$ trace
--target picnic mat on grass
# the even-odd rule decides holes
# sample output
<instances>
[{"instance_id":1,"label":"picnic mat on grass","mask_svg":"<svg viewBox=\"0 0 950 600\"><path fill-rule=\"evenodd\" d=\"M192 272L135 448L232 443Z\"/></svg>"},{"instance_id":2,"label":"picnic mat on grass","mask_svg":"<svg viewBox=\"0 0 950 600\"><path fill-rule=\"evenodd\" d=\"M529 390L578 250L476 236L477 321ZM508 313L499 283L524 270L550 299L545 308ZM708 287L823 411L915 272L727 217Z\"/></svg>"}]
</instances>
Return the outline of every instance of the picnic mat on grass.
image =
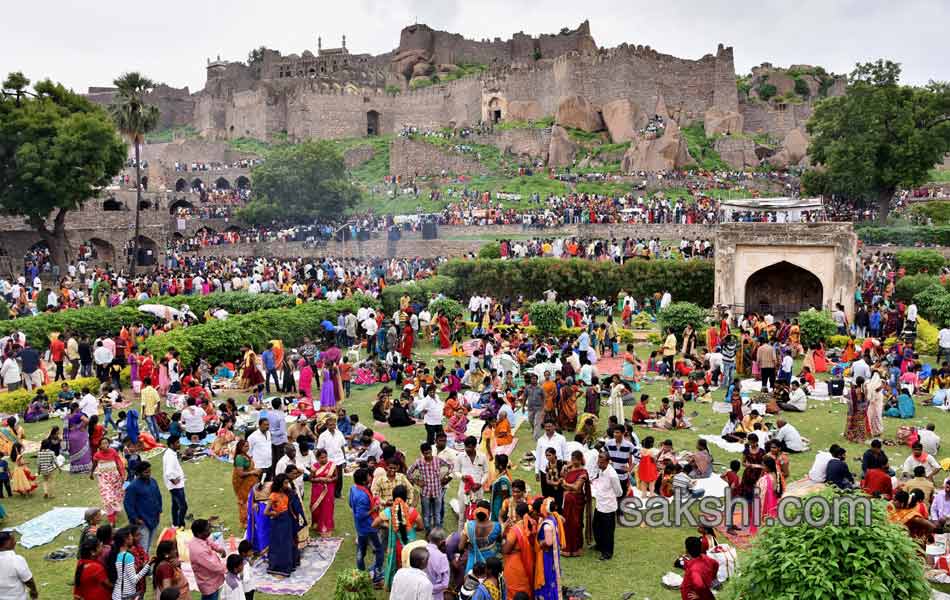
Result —
<instances>
[{"instance_id":1,"label":"picnic mat on grass","mask_svg":"<svg viewBox=\"0 0 950 600\"><path fill-rule=\"evenodd\" d=\"M462 350L467 356L470 356L479 343L479 341L472 339L463 343ZM452 352L452 347L445 349L438 349L433 352L433 356L451 356Z\"/></svg>"},{"instance_id":2,"label":"picnic mat on grass","mask_svg":"<svg viewBox=\"0 0 950 600\"><path fill-rule=\"evenodd\" d=\"M748 528L738 530L734 532L728 532L725 523L716 528L716 535L724 537L737 549L744 549L751 545L754 537L750 532ZM737 517L737 522L740 522Z\"/></svg>"},{"instance_id":3,"label":"picnic mat on grass","mask_svg":"<svg viewBox=\"0 0 950 600\"><path fill-rule=\"evenodd\" d=\"M20 536L19 543L26 548L31 548L49 543L64 531L83 525L86 507L57 507L13 528Z\"/></svg>"},{"instance_id":4,"label":"picnic mat on grass","mask_svg":"<svg viewBox=\"0 0 950 600\"><path fill-rule=\"evenodd\" d=\"M274 576L267 573L267 563L266 559L258 561L254 568L255 581L258 592L264 594L302 596L327 572L343 542L343 538L317 538L309 540L308 544L301 552L301 564L290 577L286 578Z\"/></svg>"},{"instance_id":5,"label":"picnic mat on grass","mask_svg":"<svg viewBox=\"0 0 950 600\"><path fill-rule=\"evenodd\" d=\"M827 487L825 483L814 482L806 477L799 480L788 484L784 493L783 496L803 497L821 490Z\"/></svg>"}]
</instances>

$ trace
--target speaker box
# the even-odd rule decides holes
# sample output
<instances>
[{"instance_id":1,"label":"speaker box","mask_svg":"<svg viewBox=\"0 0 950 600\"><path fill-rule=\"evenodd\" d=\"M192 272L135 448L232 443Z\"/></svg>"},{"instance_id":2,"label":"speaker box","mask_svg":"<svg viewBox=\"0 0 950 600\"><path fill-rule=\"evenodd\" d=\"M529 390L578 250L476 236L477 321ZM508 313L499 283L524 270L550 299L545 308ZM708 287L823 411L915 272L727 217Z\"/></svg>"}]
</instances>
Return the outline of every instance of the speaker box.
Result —
<instances>
[{"instance_id":1,"label":"speaker box","mask_svg":"<svg viewBox=\"0 0 950 600\"><path fill-rule=\"evenodd\" d=\"M359 230L357 233L357 240L361 242L368 241L370 238L370 234L368 230Z\"/></svg>"},{"instance_id":2,"label":"speaker box","mask_svg":"<svg viewBox=\"0 0 950 600\"><path fill-rule=\"evenodd\" d=\"M424 223L422 229L422 239L427 240L436 239L438 236L438 231L436 223Z\"/></svg>"},{"instance_id":3,"label":"speaker box","mask_svg":"<svg viewBox=\"0 0 950 600\"><path fill-rule=\"evenodd\" d=\"M401 239L401 231L397 228L393 228L388 231L388 239L392 241L397 241Z\"/></svg>"}]
</instances>

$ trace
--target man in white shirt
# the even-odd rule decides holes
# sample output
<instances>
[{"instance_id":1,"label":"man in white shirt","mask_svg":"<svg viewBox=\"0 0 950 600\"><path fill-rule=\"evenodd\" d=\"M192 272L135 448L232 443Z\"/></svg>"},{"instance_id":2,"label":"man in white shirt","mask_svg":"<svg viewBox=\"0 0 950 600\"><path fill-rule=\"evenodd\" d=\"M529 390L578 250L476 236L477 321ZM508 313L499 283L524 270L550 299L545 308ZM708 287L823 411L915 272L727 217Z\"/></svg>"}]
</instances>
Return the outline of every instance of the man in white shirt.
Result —
<instances>
[{"instance_id":1,"label":"man in white shirt","mask_svg":"<svg viewBox=\"0 0 950 600\"><path fill-rule=\"evenodd\" d=\"M298 469L297 460L297 448L295 444L289 443L284 445L282 457L277 461L275 469L275 475L285 473L290 465ZM309 469L299 471L297 477L291 481L295 487L300 498L305 498L304 489L304 474L309 474Z\"/></svg>"},{"instance_id":2,"label":"man in white shirt","mask_svg":"<svg viewBox=\"0 0 950 600\"><path fill-rule=\"evenodd\" d=\"M871 376L871 370L863 354L859 359L853 362L852 367L852 378L856 381L858 377L862 377L867 382Z\"/></svg>"},{"instance_id":3,"label":"man in white shirt","mask_svg":"<svg viewBox=\"0 0 950 600\"><path fill-rule=\"evenodd\" d=\"M82 396L79 401L79 407L81 412L88 418L99 414L99 403L97 398L91 394L88 388L85 386L82 390Z\"/></svg>"},{"instance_id":4,"label":"man in white shirt","mask_svg":"<svg viewBox=\"0 0 950 600\"><path fill-rule=\"evenodd\" d=\"M22 380L21 370L15 358L9 355L3 362L2 367L0 367L0 377L7 391L14 391L19 388Z\"/></svg>"},{"instance_id":5,"label":"man in white shirt","mask_svg":"<svg viewBox=\"0 0 950 600\"><path fill-rule=\"evenodd\" d=\"M181 416L184 429L188 437L193 443L199 442L204 438L205 430L205 418L206 414L204 410L198 406L195 398L188 398L187 405L181 412Z\"/></svg>"},{"instance_id":6,"label":"man in white shirt","mask_svg":"<svg viewBox=\"0 0 950 600\"><path fill-rule=\"evenodd\" d=\"M427 547L419 547L412 550L409 557L409 566L401 567L395 574L391 587L390 600L432 600L432 584L425 570L428 564L429 553Z\"/></svg>"},{"instance_id":7,"label":"man in white shirt","mask_svg":"<svg viewBox=\"0 0 950 600\"><path fill-rule=\"evenodd\" d=\"M618 475L611 464L609 455L602 452L597 456L597 469L591 479L591 493L596 503L596 507L593 517L592 528L595 541L595 549L600 552L600 560L611 560L614 550L614 538L618 506L617 498L621 496L622 490Z\"/></svg>"},{"instance_id":8,"label":"man in white shirt","mask_svg":"<svg viewBox=\"0 0 950 600\"><path fill-rule=\"evenodd\" d=\"M317 442L316 448L326 450L328 459L335 465L336 475L337 481L336 485L335 498L341 498L343 484L342 479L343 468L346 463L345 453L346 439L342 432L337 429L337 422L335 417L330 417L327 421L327 427L320 435Z\"/></svg>"},{"instance_id":9,"label":"man in white shirt","mask_svg":"<svg viewBox=\"0 0 950 600\"><path fill-rule=\"evenodd\" d=\"M478 440L473 436L468 436L464 441L464 452L459 453L453 468L453 477L459 480L458 501L459 509L464 511L466 504L464 489L464 478L469 475L479 488L474 492L475 500L482 499L482 489L488 478L489 469L486 457L477 451ZM460 527L465 521L461 520Z\"/></svg>"},{"instance_id":10,"label":"man in white shirt","mask_svg":"<svg viewBox=\"0 0 950 600\"><path fill-rule=\"evenodd\" d=\"M538 438L535 453L535 471L539 475L544 471L546 464L545 457L545 451L550 447L555 449L558 460L567 460L569 457L566 439L562 434L556 432L556 424L553 420L549 419L544 422L544 434Z\"/></svg>"},{"instance_id":11,"label":"man in white shirt","mask_svg":"<svg viewBox=\"0 0 950 600\"><path fill-rule=\"evenodd\" d=\"M247 439L249 447L249 452L256 468L266 471L271 471L267 474L272 478L273 476L272 463L272 454L271 437L269 431L269 422L266 417L261 417L259 421L257 430L250 434Z\"/></svg>"},{"instance_id":12,"label":"man in white shirt","mask_svg":"<svg viewBox=\"0 0 950 600\"><path fill-rule=\"evenodd\" d=\"M793 381L791 384L791 389L788 402L779 402L779 407L783 410L794 412L804 412L807 408L807 397L804 390L802 389L799 381Z\"/></svg>"},{"instance_id":13,"label":"man in white shirt","mask_svg":"<svg viewBox=\"0 0 950 600\"><path fill-rule=\"evenodd\" d=\"M938 347L936 359L936 363L941 364L941 356L945 355L950 359L950 327L943 327L938 334Z\"/></svg>"},{"instance_id":14,"label":"man in white shirt","mask_svg":"<svg viewBox=\"0 0 950 600\"><path fill-rule=\"evenodd\" d=\"M706 357L712 377L712 384L718 386L719 380L722 374L723 358L718 346L712 351L707 353Z\"/></svg>"},{"instance_id":15,"label":"man in white shirt","mask_svg":"<svg viewBox=\"0 0 950 600\"><path fill-rule=\"evenodd\" d=\"M14 552L16 541L13 531L1 531L0 536L0 598L7 600L25 600L30 599L35 600L39 597L38 590L33 576L25 559Z\"/></svg>"},{"instance_id":16,"label":"man in white shirt","mask_svg":"<svg viewBox=\"0 0 950 600\"><path fill-rule=\"evenodd\" d=\"M108 369L114 358L114 354L105 346L103 341L101 340L96 342L96 347L93 353L93 360L96 367L97 377L102 381L108 380Z\"/></svg>"},{"instance_id":17,"label":"man in white shirt","mask_svg":"<svg viewBox=\"0 0 950 600\"><path fill-rule=\"evenodd\" d=\"M173 435L167 440L167 448L163 454L163 477L164 483L170 494L172 499L171 517L173 526L177 528L184 528L188 506L185 494L185 476L179 460L178 453L180 446L179 436Z\"/></svg>"},{"instance_id":18,"label":"man in white shirt","mask_svg":"<svg viewBox=\"0 0 950 600\"><path fill-rule=\"evenodd\" d=\"M788 423L783 419L776 420L777 429L771 436L772 440L781 443L783 451L790 453L800 453L807 449L807 447L802 439L800 434L795 427Z\"/></svg>"},{"instance_id":19,"label":"man in white shirt","mask_svg":"<svg viewBox=\"0 0 950 600\"><path fill-rule=\"evenodd\" d=\"M439 400L434 386L429 386L425 395L420 402L418 407L420 412L423 416L426 433L426 443L433 445L437 434L443 431L442 423L443 419L444 403Z\"/></svg>"},{"instance_id":20,"label":"man in white shirt","mask_svg":"<svg viewBox=\"0 0 950 600\"><path fill-rule=\"evenodd\" d=\"M919 440L925 453L936 456L939 452L941 439L935 432L935 425L932 423L928 423L924 429L917 429Z\"/></svg>"},{"instance_id":21,"label":"man in white shirt","mask_svg":"<svg viewBox=\"0 0 950 600\"><path fill-rule=\"evenodd\" d=\"M919 466L924 467L925 471L925 477L932 480L934 475L942 469L940 465L933 455L924 452L922 444L919 441L912 446L912 453L903 463L901 471L908 478L913 477L915 468Z\"/></svg>"}]
</instances>

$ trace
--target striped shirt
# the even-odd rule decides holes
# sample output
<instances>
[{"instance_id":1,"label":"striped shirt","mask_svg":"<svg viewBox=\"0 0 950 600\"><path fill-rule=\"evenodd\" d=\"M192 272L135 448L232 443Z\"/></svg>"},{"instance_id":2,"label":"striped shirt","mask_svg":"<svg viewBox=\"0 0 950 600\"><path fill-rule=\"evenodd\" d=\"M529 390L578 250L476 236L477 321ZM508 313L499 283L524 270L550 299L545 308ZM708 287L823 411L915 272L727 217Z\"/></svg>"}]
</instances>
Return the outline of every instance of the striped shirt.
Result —
<instances>
[{"instance_id":1,"label":"striped shirt","mask_svg":"<svg viewBox=\"0 0 950 600\"><path fill-rule=\"evenodd\" d=\"M421 457L408 468L408 475L411 479L416 471L420 471L422 483L421 496L425 498L432 498L441 497L443 490L441 468L451 469L450 465L441 458L435 457L428 461Z\"/></svg>"},{"instance_id":2,"label":"striped shirt","mask_svg":"<svg viewBox=\"0 0 950 600\"><path fill-rule=\"evenodd\" d=\"M606 443L604 447L608 454L612 465L617 474L620 481L624 481L628 479L629 475L628 473L630 461L636 452L636 447L631 443L625 440L618 444L615 440L611 440Z\"/></svg>"}]
</instances>

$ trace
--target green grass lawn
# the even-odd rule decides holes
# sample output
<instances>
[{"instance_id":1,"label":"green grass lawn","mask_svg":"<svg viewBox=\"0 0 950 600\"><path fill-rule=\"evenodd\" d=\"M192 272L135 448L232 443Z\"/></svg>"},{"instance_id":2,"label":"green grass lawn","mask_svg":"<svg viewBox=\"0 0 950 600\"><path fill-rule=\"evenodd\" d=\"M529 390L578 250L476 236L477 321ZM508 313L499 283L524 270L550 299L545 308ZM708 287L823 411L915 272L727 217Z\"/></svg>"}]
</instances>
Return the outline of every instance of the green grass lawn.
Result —
<instances>
[{"instance_id":1,"label":"green grass lawn","mask_svg":"<svg viewBox=\"0 0 950 600\"><path fill-rule=\"evenodd\" d=\"M617 528L617 551L612 562L599 562L593 552L563 561L565 585L584 585L596 599L616 599L626 592L637 592L636 598L671 600L679 598L679 593L663 589L660 584L661 575L670 570L672 562L682 551L683 538L693 533L688 529ZM238 536L237 507L230 481L231 466L217 461L206 459L198 463L185 465L190 512L197 517L217 516ZM859 459L864 447L844 442L845 408L841 403L811 401L807 413L786 416L811 443L812 452L791 456L792 479L802 478L810 467L816 450L838 443L848 448L850 461ZM57 506L82 506L99 505L96 485L86 477L61 473L56 476L56 500L43 500L41 492L30 498L3 499L2 503L8 514L4 526L12 527ZM17 551L26 557L40 585L41 598L67 598L75 561L55 562L45 561L44 555L62 546L77 544L79 530L74 528L49 544L28 551L19 546ZM355 564L355 547L352 518L345 501L347 490L336 508L336 531L345 541L330 571L303 598L312 599L332 597L336 574ZM709 405L691 404L686 408L695 429L667 433L638 428L637 432L641 439L651 434L659 441L668 437L673 440L675 449L692 449L699 433L719 433L727 415L714 414ZM917 418L910 421L885 420L886 437L893 437L898 425L923 425L928 422L936 422L938 435L950 431L950 414L931 407L918 407ZM418 454L417 446L425 437L421 426L397 429L381 428L382 433L406 453L411 462ZM359 414L362 422L371 424L370 404L381 385L354 389L353 396L343 404L349 412ZM523 427L518 432L517 459L534 446L529 430ZM26 425L27 437L35 441L44 436L52 424L48 423ZM650 382L642 390L655 399L668 392L667 382ZM718 473L731 460L740 457L712 447ZM891 465L900 465L909 453L906 447L887 449ZM514 475L526 479L532 492L539 490L532 473L519 468ZM155 479L161 481L161 461L158 457L151 460ZM163 526L169 523L170 498L163 488L166 512L163 516ZM427 358L431 356L431 345L423 344L418 353ZM447 527L451 529L457 524L454 516L447 516ZM860 472L860 465L852 461L852 471ZM637 352L646 353L650 348L642 345ZM388 598L380 591L379 598Z\"/></svg>"}]
</instances>

